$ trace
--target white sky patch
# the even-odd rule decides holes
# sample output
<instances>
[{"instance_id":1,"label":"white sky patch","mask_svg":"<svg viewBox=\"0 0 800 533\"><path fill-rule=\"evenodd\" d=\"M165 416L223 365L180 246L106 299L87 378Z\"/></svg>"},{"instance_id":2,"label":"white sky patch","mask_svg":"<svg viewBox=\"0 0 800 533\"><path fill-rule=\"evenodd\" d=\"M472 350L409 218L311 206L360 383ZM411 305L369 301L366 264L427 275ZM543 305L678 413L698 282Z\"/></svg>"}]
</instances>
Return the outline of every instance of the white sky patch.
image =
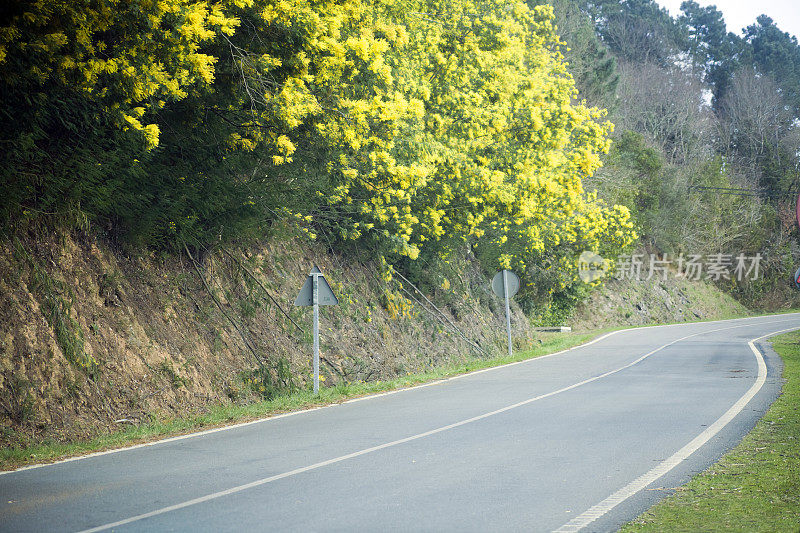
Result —
<instances>
[{"instance_id":1,"label":"white sky patch","mask_svg":"<svg viewBox=\"0 0 800 533\"><path fill-rule=\"evenodd\" d=\"M743 28L756 23L757 16L764 14L772 18L780 29L796 37L800 36L800 3L796 0L761 0L757 1L747 0L720 0L716 1L702 0L694 0L701 6L715 5L718 10L722 12L728 31L741 36ZM681 15L680 6L683 0L655 0L659 5L666 8L672 17Z\"/></svg>"}]
</instances>

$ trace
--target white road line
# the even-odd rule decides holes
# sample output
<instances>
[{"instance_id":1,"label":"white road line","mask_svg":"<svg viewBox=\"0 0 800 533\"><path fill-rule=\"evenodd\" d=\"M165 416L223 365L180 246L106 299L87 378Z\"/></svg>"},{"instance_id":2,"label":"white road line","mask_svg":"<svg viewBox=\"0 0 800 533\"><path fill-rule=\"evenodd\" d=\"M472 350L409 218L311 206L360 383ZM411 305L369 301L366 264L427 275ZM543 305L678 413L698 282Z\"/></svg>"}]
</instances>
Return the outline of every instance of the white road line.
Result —
<instances>
[{"instance_id":1,"label":"white road line","mask_svg":"<svg viewBox=\"0 0 800 533\"><path fill-rule=\"evenodd\" d=\"M692 337L714 332L745 327L752 324L737 325L694 333L669 342L647 353L630 363L616 369L551 392L541 395L486 413L428 431L372 447L296 469L217 492L114 522L102 525L82 531L81 533L91 533L106 530L128 524L240 492L295 475L310 471L385 449L420 439L485 419L576 388L614 374L633 366L667 347ZM761 376L761 367L759 367L759 376Z\"/></svg>"},{"instance_id":2,"label":"white road line","mask_svg":"<svg viewBox=\"0 0 800 533\"><path fill-rule=\"evenodd\" d=\"M766 380L767 370L763 357L753 343L761 339L784 332L791 331L798 328L790 328L774 332L751 340L747 342L756 358L758 367L758 375L756 381L744 395L724 414L705 430L673 455L646 473L591 508L554 531L553 533L573 533L579 531L607 513L624 501L657 480L685 460L718 433L739 414L749 401L759 392Z\"/></svg>"},{"instance_id":3,"label":"white road line","mask_svg":"<svg viewBox=\"0 0 800 533\"><path fill-rule=\"evenodd\" d=\"M0 471L0 476L16 472L41 468L106 455L198 437L280 419L309 412L382 397L416 389L438 385L466 377L507 367L540 360L589 346L610 336L619 333L643 328L629 328L606 333L592 340L571 348L545 355L474 371L417 385L364 396L337 403L319 406L270 416L254 420L166 438L144 443L101 451L79 456L72 457L48 463L44 463L26 466L7 471ZM663 326L647 326L651 327L665 327Z\"/></svg>"},{"instance_id":4,"label":"white road line","mask_svg":"<svg viewBox=\"0 0 800 533\"><path fill-rule=\"evenodd\" d=\"M0 476L16 472L41 468L112 454L198 437L251 425L268 422L317 410L334 407L338 405L374 399L420 388L438 385L477 374L497 370L511 366L534 362L589 346L610 336L624 332L651 329L664 328L674 326L708 324L760 319L793 315L797 313L785 313L781 314L702 322L694 322L648 326L616 330L602 335L588 342L564 350L541 356L470 372L447 378L417 385L380 393L368 395L338 403L326 405L264 417L254 420L166 438L144 443L116 448L68 458L52 462L30 465L7 471L0 471Z\"/></svg>"},{"instance_id":5,"label":"white road line","mask_svg":"<svg viewBox=\"0 0 800 533\"><path fill-rule=\"evenodd\" d=\"M321 409L330 406L320 406L302 410L294 411L255 420L233 424L178 436L170 437L154 441L118 448L111 449L63 459L49 463L36 464L22 467L14 470L4 471L0 471L0 476L28 470L54 466L64 463L73 462L100 456L118 453L126 451L168 443L234 429L251 425L270 420L275 420Z\"/></svg>"},{"instance_id":6,"label":"white road line","mask_svg":"<svg viewBox=\"0 0 800 533\"><path fill-rule=\"evenodd\" d=\"M399 389L384 392L361 397L341 402L341 404L346 404L358 402L386 396L421 388L443 384L448 382L483 373L497 370L521 364L530 363L566 353L577 349L584 348L615 334L626 331L630 331L630 329L624 329L606 333L592 340L573 347L558 351L553 353L531 358L468 372L430 382Z\"/></svg>"}]
</instances>

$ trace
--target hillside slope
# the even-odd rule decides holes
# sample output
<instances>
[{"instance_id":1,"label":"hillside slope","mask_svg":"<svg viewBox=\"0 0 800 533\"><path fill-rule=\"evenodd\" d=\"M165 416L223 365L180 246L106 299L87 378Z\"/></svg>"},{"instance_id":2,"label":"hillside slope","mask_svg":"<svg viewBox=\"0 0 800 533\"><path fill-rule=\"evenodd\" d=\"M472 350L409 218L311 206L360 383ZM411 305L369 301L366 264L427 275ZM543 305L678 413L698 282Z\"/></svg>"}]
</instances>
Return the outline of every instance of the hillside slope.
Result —
<instances>
[{"instance_id":1,"label":"hillside slope","mask_svg":"<svg viewBox=\"0 0 800 533\"><path fill-rule=\"evenodd\" d=\"M130 257L86 235L5 243L0 248L0 443L5 447L50 440L76 440L144 421L190 415L221 403L245 403L308 387L311 374L311 309L291 306L313 263L319 265L339 298L340 306L321 308L322 385L384 379L478 357L505 351L503 303L491 293L488 276L466 257L453 266L453 275L440 287L427 291L424 297L406 281L381 279L374 264L349 264L340 256L315 252L301 239L276 240L245 252L221 252L205 256L196 263L185 257ZM570 324L579 331L614 326L727 317L748 313L744 307L712 287L696 283L610 282L584 302ZM514 303L512 323L517 350L531 346L537 335L530 321Z\"/></svg>"},{"instance_id":2,"label":"hillside slope","mask_svg":"<svg viewBox=\"0 0 800 533\"><path fill-rule=\"evenodd\" d=\"M188 258L127 257L95 239L65 237L62 242L33 240L0 247L0 398L3 446L44 438L73 439L144 420L188 414L219 402L245 402L306 386L311 372L311 309L291 306L312 265L319 265L340 300L340 306L321 308L322 384L383 379L465 358L484 355L465 341L448 321L491 354L505 343L503 308L479 273L466 262L457 269L465 279L455 279L447 290L439 288L430 296L447 316L426 312L430 307L409 284L380 280L373 265L349 265L339 256L314 253L306 244L293 240L264 246L244 253L208 255L196 267ZM514 305L514 335L518 346L530 345L534 333L518 308Z\"/></svg>"},{"instance_id":3,"label":"hillside slope","mask_svg":"<svg viewBox=\"0 0 800 533\"><path fill-rule=\"evenodd\" d=\"M599 329L624 325L634 326L658 323L663 324L690 321L731 318L749 314L749 310L741 303L728 294L708 283L693 281L671 275L662 280L627 279L623 280L611 279L580 304L575 312L574 323L579 329Z\"/></svg>"}]
</instances>

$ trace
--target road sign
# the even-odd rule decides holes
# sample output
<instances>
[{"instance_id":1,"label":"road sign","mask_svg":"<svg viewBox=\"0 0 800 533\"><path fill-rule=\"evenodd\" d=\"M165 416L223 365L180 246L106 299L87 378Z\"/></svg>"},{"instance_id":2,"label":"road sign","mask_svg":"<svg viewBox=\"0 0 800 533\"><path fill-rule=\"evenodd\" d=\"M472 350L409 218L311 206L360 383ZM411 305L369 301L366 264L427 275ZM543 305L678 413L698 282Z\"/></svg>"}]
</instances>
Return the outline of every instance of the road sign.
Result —
<instances>
[{"instance_id":1,"label":"road sign","mask_svg":"<svg viewBox=\"0 0 800 533\"><path fill-rule=\"evenodd\" d=\"M520 279L514 272L504 269L496 274L492 281L492 288L496 295L504 298L505 302L506 319L508 342L508 350L509 356L513 356L511 327L510 320L510 298L514 296L518 291L520 286Z\"/></svg>"},{"instance_id":2,"label":"road sign","mask_svg":"<svg viewBox=\"0 0 800 533\"><path fill-rule=\"evenodd\" d=\"M316 274L319 278L319 305L339 305L338 299L334 294L331 288L325 279L319 268L315 265L309 275L305 283L301 289L294 303L295 306L309 306L313 305L313 279Z\"/></svg>"},{"instance_id":3,"label":"road sign","mask_svg":"<svg viewBox=\"0 0 800 533\"><path fill-rule=\"evenodd\" d=\"M520 279L515 273L509 270L504 270L496 273L492 281L492 288L494 293L501 298L505 298L504 279L504 272L509 281L507 281L508 287L508 297L513 297L518 292L520 285Z\"/></svg>"},{"instance_id":4,"label":"road sign","mask_svg":"<svg viewBox=\"0 0 800 533\"><path fill-rule=\"evenodd\" d=\"M794 284L796 288L800 289L800 269L799 269L795 272L794 279Z\"/></svg>"},{"instance_id":5,"label":"road sign","mask_svg":"<svg viewBox=\"0 0 800 533\"><path fill-rule=\"evenodd\" d=\"M315 264L305 283L301 289L294 303L295 306L313 306L313 361L314 383L314 395L318 394L319 388L319 305L338 305L338 300L318 267Z\"/></svg>"}]
</instances>

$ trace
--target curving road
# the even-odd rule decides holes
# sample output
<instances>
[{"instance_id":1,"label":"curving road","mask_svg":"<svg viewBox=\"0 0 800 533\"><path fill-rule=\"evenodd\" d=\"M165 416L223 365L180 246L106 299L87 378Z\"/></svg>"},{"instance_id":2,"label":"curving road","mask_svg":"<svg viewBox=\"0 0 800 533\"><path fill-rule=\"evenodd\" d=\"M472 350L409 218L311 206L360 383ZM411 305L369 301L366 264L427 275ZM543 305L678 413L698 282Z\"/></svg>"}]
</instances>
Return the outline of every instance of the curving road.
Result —
<instances>
[{"instance_id":1,"label":"curving road","mask_svg":"<svg viewBox=\"0 0 800 533\"><path fill-rule=\"evenodd\" d=\"M295 531L608 531L633 518L694 474L706 468L745 434L780 392L780 361L762 338L777 332L800 328L800 313L726 321L643 328L615 332L573 350L402 391L70 461L0 474L0 531L239 531L246 530Z\"/></svg>"}]
</instances>

